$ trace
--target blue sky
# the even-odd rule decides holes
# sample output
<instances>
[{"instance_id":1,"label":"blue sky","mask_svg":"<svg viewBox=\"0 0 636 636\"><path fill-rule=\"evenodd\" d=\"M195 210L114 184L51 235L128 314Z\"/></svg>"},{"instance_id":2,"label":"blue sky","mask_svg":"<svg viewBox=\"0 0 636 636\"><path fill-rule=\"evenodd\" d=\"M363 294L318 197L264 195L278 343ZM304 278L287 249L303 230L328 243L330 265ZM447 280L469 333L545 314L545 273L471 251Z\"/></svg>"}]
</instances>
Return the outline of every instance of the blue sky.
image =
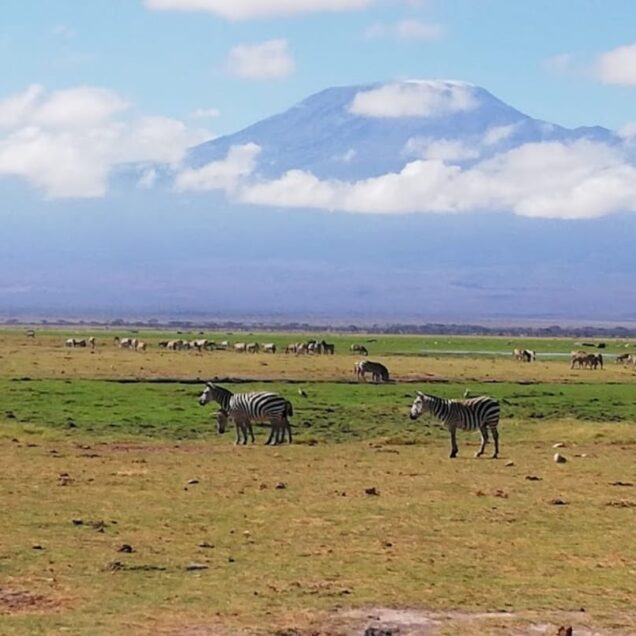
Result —
<instances>
[{"instance_id":1,"label":"blue sky","mask_svg":"<svg viewBox=\"0 0 636 636\"><path fill-rule=\"evenodd\" d=\"M190 1L167 0L172 9L157 10L141 0L23 0L2 3L0 14L0 98L16 93L34 82L52 90L84 85L103 87L125 98L140 113L160 115L187 121L196 109L216 109L221 114L204 122L213 134L229 133L281 110L323 87L407 78L447 78L469 81L483 86L511 105L535 117L570 126L597 124L616 129L636 119L635 87L603 83L592 71L600 54L633 43L636 4L628 0L430 0L416 1L388 0L330 3L346 7L339 11L299 11L293 15L279 15L275 8L265 17L230 19L213 10L181 11ZM294 68L280 77L265 79L236 78L227 67L232 47L283 40ZM394 27L406 20L433 28L432 34L399 38ZM266 7L286 4L257 0L247 5ZM548 63L560 55L560 65ZM345 8L358 3L359 9Z\"/></svg>"}]
</instances>

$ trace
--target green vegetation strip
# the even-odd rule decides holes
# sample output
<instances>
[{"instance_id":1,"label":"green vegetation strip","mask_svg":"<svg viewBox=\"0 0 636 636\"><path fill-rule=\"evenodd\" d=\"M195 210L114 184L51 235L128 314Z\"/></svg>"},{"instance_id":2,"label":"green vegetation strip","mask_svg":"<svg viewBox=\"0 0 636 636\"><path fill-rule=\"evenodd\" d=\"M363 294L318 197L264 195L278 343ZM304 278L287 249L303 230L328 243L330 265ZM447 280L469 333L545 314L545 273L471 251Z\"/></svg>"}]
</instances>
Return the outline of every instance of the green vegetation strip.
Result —
<instances>
[{"instance_id":1,"label":"green vegetation strip","mask_svg":"<svg viewBox=\"0 0 636 636\"><path fill-rule=\"evenodd\" d=\"M0 380L0 421L29 424L101 436L134 436L175 439L199 438L214 434L214 407L199 407L197 398L204 384L135 382L125 383L93 380ZM235 391L267 390L281 393L293 401L295 414L292 419L298 441L342 442L389 436L405 441L446 434L428 417L413 423L408 418L408 410L417 388L444 397L461 398L467 385L456 384L386 385L325 383L255 383L225 384ZM566 385L497 383L468 385L472 395L489 394L501 401L503 419L519 422L566 419L595 422L636 422L636 407L633 384ZM299 386L306 392L307 398L298 394Z\"/></svg>"}]
</instances>

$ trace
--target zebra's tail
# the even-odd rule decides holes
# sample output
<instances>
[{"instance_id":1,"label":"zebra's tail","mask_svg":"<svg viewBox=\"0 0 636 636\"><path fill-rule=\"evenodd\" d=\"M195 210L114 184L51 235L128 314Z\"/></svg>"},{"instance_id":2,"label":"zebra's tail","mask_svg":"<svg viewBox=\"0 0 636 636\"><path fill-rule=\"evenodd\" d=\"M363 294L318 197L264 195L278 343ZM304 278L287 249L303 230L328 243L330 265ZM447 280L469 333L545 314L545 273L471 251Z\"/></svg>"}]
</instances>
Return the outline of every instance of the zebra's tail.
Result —
<instances>
[{"instance_id":1,"label":"zebra's tail","mask_svg":"<svg viewBox=\"0 0 636 636\"><path fill-rule=\"evenodd\" d=\"M287 417L291 417L294 415L292 403L290 401L286 401L286 405L285 416Z\"/></svg>"}]
</instances>

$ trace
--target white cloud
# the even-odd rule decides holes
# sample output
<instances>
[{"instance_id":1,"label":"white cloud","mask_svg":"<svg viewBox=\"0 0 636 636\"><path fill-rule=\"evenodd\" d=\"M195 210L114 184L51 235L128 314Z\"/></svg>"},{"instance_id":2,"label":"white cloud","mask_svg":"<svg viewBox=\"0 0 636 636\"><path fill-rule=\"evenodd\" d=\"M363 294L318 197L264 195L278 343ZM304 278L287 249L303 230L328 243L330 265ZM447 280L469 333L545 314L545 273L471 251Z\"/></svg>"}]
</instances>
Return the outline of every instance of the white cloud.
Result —
<instances>
[{"instance_id":1,"label":"white cloud","mask_svg":"<svg viewBox=\"0 0 636 636\"><path fill-rule=\"evenodd\" d=\"M153 168L148 168L150 169L145 170L142 175L138 181L137 186L143 189L151 189L154 185L158 177L157 171Z\"/></svg>"},{"instance_id":2,"label":"white cloud","mask_svg":"<svg viewBox=\"0 0 636 636\"><path fill-rule=\"evenodd\" d=\"M65 90L55 91L40 104L33 114L33 119L35 123L45 126L58 127L84 127L98 125L109 119L113 115L128 108L128 104L116 94L106 89L91 87L78 87Z\"/></svg>"},{"instance_id":3,"label":"white cloud","mask_svg":"<svg viewBox=\"0 0 636 636\"><path fill-rule=\"evenodd\" d=\"M225 159L211 162L200 168L186 169L179 173L175 182L176 189L181 191L188 190L202 191L215 190L233 191L237 186L242 178L250 176L254 172L256 161L261 149L257 144L249 143L250 144L231 146Z\"/></svg>"},{"instance_id":4,"label":"white cloud","mask_svg":"<svg viewBox=\"0 0 636 636\"><path fill-rule=\"evenodd\" d=\"M495 126L488 129L484 135L482 141L483 144L487 146L495 145L509 138L514 133L517 128L517 124L511 124L509 125Z\"/></svg>"},{"instance_id":5,"label":"white cloud","mask_svg":"<svg viewBox=\"0 0 636 636\"><path fill-rule=\"evenodd\" d=\"M617 132L620 137L627 142L632 143L636 141L636 122L629 122L620 128Z\"/></svg>"},{"instance_id":6,"label":"white cloud","mask_svg":"<svg viewBox=\"0 0 636 636\"><path fill-rule=\"evenodd\" d=\"M464 142L458 139L434 139L423 137L415 137L408 140L403 151L405 155L424 159L445 161L446 162L453 162L474 159L478 158L480 154L479 149Z\"/></svg>"},{"instance_id":7,"label":"white cloud","mask_svg":"<svg viewBox=\"0 0 636 636\"><path fill-rule=\"evenodd\" d=\"M471 85L457 82L443 81L411 81L392 84L388 84L370 90L357 93L350 107L350 111L355 114L369 117L386 118L413 117L432 117L475 108L478 104Z\"/></svg>"},{"instance_id":8,"label":"white cloud","mask_svg":"<svg viewBox=\"0 0 636 636\"><path fill-rule=\"evenodd\" d=\"M569 53L562 53L550 57L545 60L544 63L545 68L552 72L559 73L566 73L572 69L574 62L574 56Z\"/></svg>"},{"instance_id":9,"label":"white cloud","mask_svg":"<svg viewBox=\"0 0 636 636\"><path fill-rule=\"evenodd\" d=\"M188 147L210 138L208 131L188 129L183 122L165 117L133 116L126 101L111 91L94 87L80 87L48 93L41 86L33 85L19 93L0 100L0 147L0 174L17 176L42 189L47 197L97 197L106 194L109 171L116 163L134 161L157 161L175 163L180 160Z\"/></svg>"},{"instance_id":10,"label":"white cloud","mask_svg":"<svg viewBox=\"0 0 636 636\"><path fill-rule=\"evenodd\" d=\"M283 39L275 39L261 43L249 45L245 44L233 47L230 51L227 64L228 71L233 75L247 79L264 80L285 78L294 72L295 64L290 54L287 41Z\"/></svg>"},{"instance_id":11,"label":"white cloud","mask_svg":"<svg viewBox=\"0 0 636 636\"><path fill-rule=\"evenodd\" d=\"M291 15L316 12L332 12L362 9L372 4L375 0L231 0L144 0L145 6L150 9L157 10L206 11L230 20L241 20Z\"/></svg>"},{"instance_id":12,"label":"white cloud","mask_svg":"<svg viewBox=\"0 0 636 636\"><path fill-rule=\"evenodd\" d=\"M603 82L608 84L629 85L636 85L636 44L632 44L617 48L602 54L598 59L596 63L596 76Z\"/></svg>"},{"instance_id":13,"label":"white cloud","mask_svg":"<svg viewBox=\"0 0 636 636\"><path fill-rule=\"evenodd\" d=\"M365 213L399 213L420 212L446 213L483 210L500 211L510 210L522 216L553 218L594 218L618 211L636 211L636 168L627 164L620 150L601 144L584 140L573 143L530 143L481 162L465 170L440 160L420 160L409 163L399 172L354 182L320 179L305 171L293 170L274 180L250 180L243 182L235 193L239 200L254 204L281 207L304 207Z\"/></svg>"},{"instance_id":14,"label":"white cloud","mask_svg":"<svg viewBox=\"0 0 636 636\"><path fill-rule=\"evenodd\" d=\"M218 109L214 108L199 108L192 112L191 117L199 119L211 118L215 118L219 117L221 113Z\"/></svg>"},{"instance_id":15,"label":"white cloud","mask_svg":"<svg viewBox=\"0 0 636 636\"><path fill-rule=\"evenodd\" d=\"M440 25L428 23L413 19L406 19L393 24L377 23L368 28L365 32L366 37L373 39L378 38L394 38L400 40L414 40L429 41L436 40L442 37L444 33L443 29Z\"/></svg>"}]
</instances>

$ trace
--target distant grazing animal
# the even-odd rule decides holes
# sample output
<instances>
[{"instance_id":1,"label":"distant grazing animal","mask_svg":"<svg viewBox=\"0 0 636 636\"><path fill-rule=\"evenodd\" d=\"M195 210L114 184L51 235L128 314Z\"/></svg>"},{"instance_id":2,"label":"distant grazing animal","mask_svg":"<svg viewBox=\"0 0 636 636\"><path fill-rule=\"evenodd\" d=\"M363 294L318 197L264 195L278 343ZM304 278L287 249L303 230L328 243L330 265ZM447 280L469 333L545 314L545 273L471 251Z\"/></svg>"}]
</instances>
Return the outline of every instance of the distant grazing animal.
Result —
<instances>
[{"instance_id":1,"label":"distant grazing animal","mask_svg":"<svg viewBox=\"0 0 636 636\"><path fill-rule=\"evenodd\" d=\"M481 435L481 446L475 457L482 456L488 441L488 431L491 431L495 448L492 458L497 458L499 451L499 436L497 428L500 416L500 407L498 402L491 397L483 396L460 400L451 400L425 394L418 391L417 396L410 409L410 420L416 420L425 410L440 419L450 434L451 444L450 458L456 457L458 450L456 439L456 430L479 430Z\"/></svg>"},{"instance_id":2,"label":"distant grazing animal","mask_svg":"<svg viewBox=\"0 0 636 636\"><path fill-rule=\"evenodd\" d=\"M140 340L137 340L135 344L135 350L138 351L145 351L147 346L146 343Z\"/></svg>"},{"instance_id":3,"label":"distant grazing animal","mask_svg":"<svg viewBox=\"0 0 636 636\"><path fill-rule=\"evenodd\" d=\"M374 382L389 382L389 372L386 366L378 362L374 362L369 360L361 360L363 361L356 362L354 366L354 371L358 380L362 379L362 380L366 381L366 374L370 373Z\"/></svg>"},{"instance_id":4,"label":"distant grazing animal","mask_svg":"<svg viewBox=\"0 0 636 636\"><path fill-rule=\"evenodd\" d=\"M368 351L366 347L365 346L360 344L355 343L351 345L350 350L353 353L359 353L359 354L367 356L368 355Z\"/></svg>"},{"instance_id":5,"label":"distant grazing animal","mask_svg":"<svg viewBox=\"0 0 636 636\"><path fill-rule=\"evenodd\" d=\"M264 353L270 353L275 354L276 352L276 344L274 343L264 343L262 347Z\"/></svg>"},{"instance_id":6,"label":"distant grazing animal","mask_svg":"<svg viewBox=\"0 0 636 636\"><path fill-rule=\"evenodd\" d=\"M615 363L620 364L624 364L631 363L632 354L626 353L621 354L617 355Z\"/></svg>"},{"instance_id":7,"label":"distant grazing animal","mask_svg":"<svg viewBox=\"0 0 636 636\"><path fill-rule=\"evenodd\" d=\"M516 360L526 362L531 362L536 360L536 355L535 351L531 350L523 349L513 349L513 355Z\"/></svg>"},{"instance_id":8,"label":"distant grazing animal","mask_svg":"<svg viewBox=\"0 0 636 636\"><path fill-rule=\"evenodd\" d=\"M235 343L233 346L234 351L237 352L244 353L246 350L246 344L241 342L242 343Z\"/></svg>"},{"instance_id":9,"label":"distant grazing animal","mask_svg":"<svg viewBox=\"0 0 636 636\"><path fill-rule=\"evenodd\" d=\"M573 351L571 355L571 369L577 368L583 368L596 369L600 366L603 370L603 358L602 354L589 353L582 351Z\"/></svg>"},{"instance_id":10,"label":"distant grazing animal","mask_svg":"<svg viewBox=\"0 0 636 636\"><path fill-rule=\"evenodd\" d=\"M245 348L248 353L258 353L260 350L260 346L257 342L252 342L247 344Z\"/></svg>"},{"instance_id":11,"label":"distant grazing animal","mask_svg":"<svg viewBox=\"0 0 636 636\"><path fill-rule=\"evenodd\" d=\"M31 329L30 329L26 331L26 336L32 338L34 338L36 334L35 335L35 330Z\"/></svg>"},{"instance_id":12,"label":"distant grazing animal","mask_svg":"<svg viewBox=\"0 0 636 636\"><path fill-rule=\"evenodd\" d=\"M114 339L115 343L121 348L133 348L133 339L131 338L121 338L121 339L117 336L115 336Z\"/></svg>"},{"instance_id":13,"label":"distant grazing animal","mask_svg":"<svg viewBox=\"0 0 636 636\"><path fill-rule=\"evenodd\" d=\"M206 339L199 339L191 341L190 346L195 349L200 353L203 349L207 348L208 342Z\"/></svg>"},{"instance_id":14,"label":"distant grazing animal","mask_svg":"<svg viewBox=\"0 0 636 636\"><path fill-rule=\"evenodd\" d=\"M334 355L335 353L335 344L331 343L327 343L327 342L323 340L322 343L323 351L325 354Z\"/></svg>"},{"instance_id":15,"label":"distant grazing animal","mask_svg":"<svg viewBox=\"0 0 636 636\"><path fill-rule=\"evenodd\" d=\"M70 338L65 341L65 346L73 348L78 347L86 347L87 343L85 339L82 339Z\"/></svg>"},{"instance_id":16,"label":"distant grazing animal","mask_svg":"<svg viewBox=\"0 0 636 636\"><path fill-rule=\"evenodd\" d=\"M236 443L247 443L247 434L253 422L270 422L272 429L266 444L278 444L283 442L287 431L290 444L292 441L292 433L288 418L293 415L293 408L291 402L278 394L267 392L238 393L234 394L228 390L212 383L208 382L205 389L198 399L201 406L213 401L217 402L226 415L225 419L217 419L218 433L224 432L227 418L233 419L236 426Z\"/></svg>"},{"instance_id":17,"label":"distant grazing animal","mask_svg":"<svg viewBox=\"0 0 636 636\"><path fill-rule=\"evenodd\" d=\"M96 344L96 340L94 336L92 336L88 338L88 344L90 345L91 349L95 349Z\"/></svg>"}]
</instances>

